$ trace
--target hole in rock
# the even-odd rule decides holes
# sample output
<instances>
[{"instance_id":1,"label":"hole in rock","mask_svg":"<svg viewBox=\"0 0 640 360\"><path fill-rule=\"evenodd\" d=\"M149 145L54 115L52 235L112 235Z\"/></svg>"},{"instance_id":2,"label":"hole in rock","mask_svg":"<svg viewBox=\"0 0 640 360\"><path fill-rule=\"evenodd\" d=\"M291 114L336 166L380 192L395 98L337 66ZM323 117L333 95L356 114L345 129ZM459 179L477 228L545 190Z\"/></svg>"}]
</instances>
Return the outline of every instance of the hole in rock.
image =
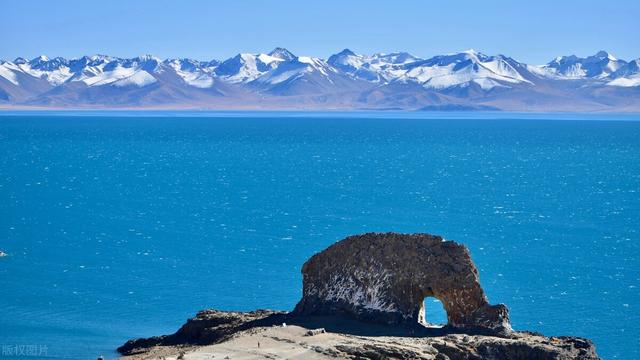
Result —
<instances>
[{"instance_id":1,"label":"hole in rock","mask_svg":"<svg viewBox=\"0 0 640 360\"><path fill-rule=\"evenodd\" d=\"M441 301L433 297L428 297L423 300L425 315L425 325L432 327L441 327L446 325L448 321L446 311Z\"/></svg>"}]
</instances>

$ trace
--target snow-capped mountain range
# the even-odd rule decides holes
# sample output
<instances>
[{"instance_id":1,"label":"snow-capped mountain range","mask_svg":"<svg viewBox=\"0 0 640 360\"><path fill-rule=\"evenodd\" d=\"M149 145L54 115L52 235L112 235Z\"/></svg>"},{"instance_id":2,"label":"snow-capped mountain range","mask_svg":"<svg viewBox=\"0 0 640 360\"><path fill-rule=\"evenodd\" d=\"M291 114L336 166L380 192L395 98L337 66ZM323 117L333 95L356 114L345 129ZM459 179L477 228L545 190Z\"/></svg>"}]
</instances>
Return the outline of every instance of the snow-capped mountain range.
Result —
<instances>
[{"instance_id":1,"label":"snow-capped mountain range","mask_svg":"<svg viewBox=\"0 0 640 360\"><path fill-rule=\"evenodd\" d=\"M603 50L589 57L561 56L543 65L529 65L503 55L490 56L471 50L453 54L422 58L403 52L387 54L360 55L346 49L325 59L295 55L282 47L269 52L257 54L242 53L225 60L161 59L148 55L132 58L122 58L103 55L86 56L74 59L40 57L30 60L18 58L12 61L0 61L0 108L181 108L224 109L373 109L440 110L484 109L530 111L640 111L640 59L629 61L618 59Z\"/></svg>"}]
</instances>

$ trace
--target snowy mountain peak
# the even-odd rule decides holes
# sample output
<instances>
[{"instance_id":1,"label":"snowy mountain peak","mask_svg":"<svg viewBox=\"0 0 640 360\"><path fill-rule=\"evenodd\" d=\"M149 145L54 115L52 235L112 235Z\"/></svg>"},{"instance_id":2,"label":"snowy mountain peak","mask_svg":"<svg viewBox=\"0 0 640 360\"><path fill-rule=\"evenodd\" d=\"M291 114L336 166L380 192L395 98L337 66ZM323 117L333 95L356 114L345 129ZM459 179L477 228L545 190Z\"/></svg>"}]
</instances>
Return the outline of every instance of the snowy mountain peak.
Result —
<instances>
[{"instance_id":1,"label":"snowy mountain peak","mask_svg":"<svg viewBox=\"0 0 640 360\"><path fill-rule=\"evenodd\" d=\"M291 61L295 59L297 57L292 53L285 48L277 47L267 54L270 56L281 59L287 61Z\"/></svg>"},{"instance_id":2,"label":"snowy mountain peak","mask_svg":"<svg viewBox=\"0 0 640 360\"><path fill-rule=\"evenodd\" d=\"M424 87L429 89L466 88L473 85L485 90L496 88L510 88L517 84L524 84L531 85L530 81L523 75L526 70L526 66L502 55L488 56L472 49L458 53L438 56L405 65L407 71L397 79L401 82L411 82L420 84Z\"/></svg>"},{"instance_id":3,"label":"snowy mountain peak","mask_svg":"<svg viewBox=\"0 0 640 360\"><path fill-rule=\"evenodd\" d=\"M84 56L78 59L74 59L70 61L70 65L75 69L82 68L88 66L98 66L107 63L118 58L112 58L106 55L100 55L96 54L89 56Z\"/></svg>"},{"instance_id":4,"label":"snowy mountain peak","mask_svg":"<svg viewBox=\"0 0 640 360\"><path fill-rule=\"evenodd\" d=\"M202 67L202 63L198 61L186 58L181 59L166 59L163 63L168 65L173 68L177 70L184 71L191 71L189 72L198 71Z\"/></svg>"},{"instance_id":5,"label":"snowy mountain peak","mask_svg":"<svg viewBox=\"0 0 640 360\"><path fill-rule=\"evenodd\" d=\"M600 51L596 53L595 57L602 59L607 59L612 61L616 61L617 59L612 55L606 51L602 50L600 50Z\"/></svg>"},{"instance_id":6,"label":"snowy mountain peak","mask_svg":"<svg viewBox=\"0 0 640 360\"><path fill-rule=\"evenodd\" d=\"M49 61L49 58L45 55L41 55L31 60L30 62L45 62Z\"/></svg>"},{"instance_id":7,"label":"snowy mountain peak","mask_svg":"<svg viewBox=\"0 0 640 360\"><path fill-rule=\"evenodd\" d=\"M92 62L105 62L110 60L111 58L110 56L101 54L96 54L92 55L83 57Z\"/></svg>"},{"instance_id":8,"label":"snowy mountain peak","mask_svg":"<svg viewBox=\"0 0 640 360\"><path fill-rule=\"evenodd\" d=\"M139 66L143 69L151 72L160 70L160 65L163 61L161 59L151 55L147 54L132 59L132 63L124 62L129 66Z\"/></svg>"},{"instance_id":9,"label":"snowy mountain peak","mask_svg":"<svg viewBox=\"0 0 640 360\"><path fill-rule=\"evenodd\" d=\"M44 71L54 71L68 64L68 62L65 58L58 57L51 59L43 55L40 56L29 61L29 66L33 69Z\"/></svg>"},{"instance_id":10,"label":"snowy mountain peak","mask_svg":"<svg viewBox=\"0 0 640 360\"><path fill-rule=\"evenodd\" d=\"M241 53L232 58L226 60L219 64L215 69L215 73L216 75L224 78L228 83L244 83L251 82L267 72L278 67L279 63L286 61L283 59L266 54L259 54Z\"/></svg>"},{"instance_id":11,"label":"snowy mountain peak","mask_svg":"<svg viewBox=\"0 0 640 360\"><path fill-rule=\"evenodd\" d=\"M357 55L353 52L347 49L342 51L329 57L328 62L330 65L335 66L339 68L347 68L352 69L356 67L361 66L363 62L363 56Z\"/></svg>"},{"instance_id":12,"label":"snowy mountain peak","mask_svg":"<svg viewBox=\"0 0 640 360\"><path fill-rule=\"evenodd\" d=\"M627 64L622 66L608 77L614 79L607 83L607 85L614 86L631 87L635 87L640 86L640 59L636 59L627 63Z\"/></svg>"},{"instance_id":13,"label":"snowy mountain peak","mask_svg":"<svg viewBox=\"0 0 640 360\"><path fill-rule=\"evenodd\" d=\"M405 52L361 54L345 49L327 59L294 55L285 48L277 47L267 54L241 53L222 62L216 60L202 61L186 58L161 60L151 55L126 58L98 55L67 59L59 57L51 58L43 55L30 60L18 57L13 61L0 61L0 106L19 104L58 104L71 106L93 104L137 104L145 102L163 104L167 95L178 103L199 102L225 103L223 98L210 98L213 94L245 104L254 96L265 99L276 95L275 103L284 103L286 96L300 97L312 104L322 101L342 103L352 101L374 101L385 107L421 107L440 102L457 104L472 101L499 101L503 97L520 101L543 94L564 104L566 98L576 96L576 89L594 96L606 96L609 103L631 97L625 104L635 104L637 90L640 86L640 59L626 62L602 50L588 57L560 56L545 65L528 65L503 55L487 55L472 49L456 53L423 59ZM593 97L584 97L584 103L590 106L609 106L593 102Z\"/></svg>"},{"instance_id":14,"label":"snowy mountain peak","mask_svg":"<svg viewBox=\"0 0 640 360\"><path fill-rule=\"evenodd\" d=\"M354 78L361 79L373 82L378 82L384 79L382 68L385 64L374 65L373 62L384 62L381 58L369 57L355 54L352 50L345 49L340 52L329 57L327 63L340 71L345 73Z\"/></svg>"},{"instance_id":15,"label":"snowy mountain peak","mask_svg":"<svg viewBox=\"0 0 640 360\"><path fill-rule=\"evenodd\" d=\"M358 55L349 49L347 48L343 49L343 50L336 54L334 55L343 56L356 56Z\"/></svg>"},{"instance_id":16,"label":"snowy mountain peak","mask_svg":"<svg viewBox=\"0 0 640 360\"><path fill-rule=\"evenodd\" d=\"M375 63L402 64L409 63L414 61L421 60L420 59L407 52L397 52L388 54L382 53L377 53L372 56L373 62Z\"/></svg>"},{"instance_id":17,"label":"snowy mountain peak","mask_svg":"<svg viewBox=\"0 0 640 360\"><path fill-rule=\"evenodd\" d=\"M567 62L574 62L580 59L575 55L570 55L568 56L564 55L562 56L558 56L548 63L548 65L555 64L559 64Z\"/></svg>"},{"instance_id":18,"label":"snowy mountain peak","mask_svg":"<svg viewBox=\"0 0 640 360\"><path fill-rule=\"evenodd\" d=\"M158 58L152 55L148 54L145 54L134 58L141 62L151 61L155 61L159 62L162 61Z\"/></svg>"},{"instance_id":19,"label":"snowy mountain peak","mask_svg":"<svg viewBox=\"0 0 640 360\"><path fill-rule=\"evenodd\" d=\"M574 55L557 57L546 65L541 67L541 73L551 77L573 79L596 78L604 78L608 77L626 64L625 61L617 59L606 51L601 50L594 55L583 58Z\"/></svg>"},{"instance_id":20,"label":"snowy mountain peak","mask_svg":"<svg viewBox=\"0 0 640 360\"><path fill-rule=\"evenodd\" d=\"M461 56L466 59L474 61L483 61L490 57L481 52L477 51L474 49L469 49L461 52L457 54L451 54L454 56ZM500 55L495 56L500 58Z\"/></svg>"}]
</instances>

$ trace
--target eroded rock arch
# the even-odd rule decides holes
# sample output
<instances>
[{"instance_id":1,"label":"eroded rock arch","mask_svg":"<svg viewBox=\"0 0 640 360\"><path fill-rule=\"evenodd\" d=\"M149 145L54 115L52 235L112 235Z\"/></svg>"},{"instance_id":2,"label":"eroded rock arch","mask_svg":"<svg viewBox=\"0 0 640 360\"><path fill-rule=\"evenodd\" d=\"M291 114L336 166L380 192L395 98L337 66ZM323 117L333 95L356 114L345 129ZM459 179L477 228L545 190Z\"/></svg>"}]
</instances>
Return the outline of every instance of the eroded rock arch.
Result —
<instances>
[{"instance_id":1,"label":"eroded rock arch","mask_svg":"<svg viewBox=\"0 0 640 360\"><path fill-rule=\"evenodd\" d=\"M479 329L503 332L510 330L507 308L503 305L490 305L479 282L478 273L467 248L452 241L445 241L441 237L424 234L369 233L349 237L336 243L310 258L303 266L303 297L293 312L302 315L327 315L344 314L360 320L394 324L415 324L424 319L424 307L423 300L427 297L435 297L441 301L447 313L449 327Z\"/></svg>"}]
</instances>

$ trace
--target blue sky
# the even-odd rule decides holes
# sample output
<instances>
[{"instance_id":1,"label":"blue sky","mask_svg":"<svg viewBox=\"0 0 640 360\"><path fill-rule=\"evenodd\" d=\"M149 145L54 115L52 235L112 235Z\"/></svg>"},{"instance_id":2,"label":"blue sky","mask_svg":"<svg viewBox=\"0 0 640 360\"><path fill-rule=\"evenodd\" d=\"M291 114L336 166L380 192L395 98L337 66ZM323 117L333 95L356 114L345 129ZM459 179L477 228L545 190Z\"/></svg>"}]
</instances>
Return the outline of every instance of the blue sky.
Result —
<instances>
[{"instance_id":1,"label":"blue sky","mask_svg":"<svg viewBox=\"0 0 640 360\"><path fill-rule=\"evenodd\" d=\"M115 1L25 1L3 0L0 9L0 58L11 59L20 56L30 58L40 55L73 57L97 53L126 57L149 53L161 57L189 57L203 60L227 58L239 52L266 52L277 46L284 46L296 54L326 57L347 47L359 53L406 51L423 57L473 48L488 54L502 53L528 63L545 63L557 55L574 54L584 57L603 49L622 59L640 58L640 1L497 1L493 0L475 1L358 1L354 0L294 1L241 1Z\"/></svg>"}]
</instances>

